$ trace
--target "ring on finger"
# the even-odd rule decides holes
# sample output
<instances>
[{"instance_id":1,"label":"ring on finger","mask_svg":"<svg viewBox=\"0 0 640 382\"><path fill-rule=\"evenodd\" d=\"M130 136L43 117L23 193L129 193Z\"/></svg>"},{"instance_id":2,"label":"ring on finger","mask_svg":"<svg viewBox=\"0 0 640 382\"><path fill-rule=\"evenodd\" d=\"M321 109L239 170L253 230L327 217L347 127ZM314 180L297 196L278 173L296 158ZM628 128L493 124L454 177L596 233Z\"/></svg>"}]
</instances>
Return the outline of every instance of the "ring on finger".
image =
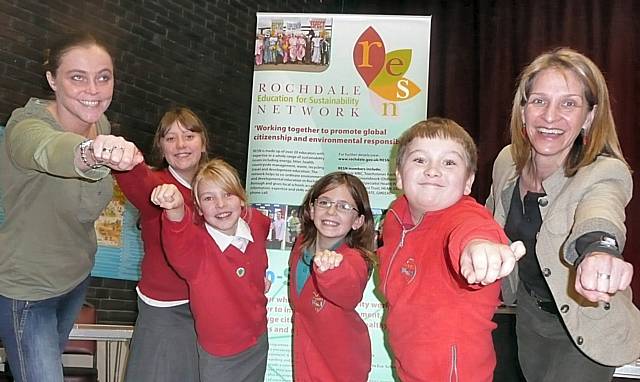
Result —
<instances>
[{"instance_id":1,"label":"ring on finger","mask_svg":"<svg viewBox=\"0 0 640 382\"><path fill-rule=\"evenodd\" d=\"M610 280L611 276L610 274L602 273L598 272L597 274L597 278L600 279L606 280Z\"/></svg>"},{"instance_id":2,"label":"ring on finger","mask_svg":"<svg viewBox=\"0 0 640 382\"><path fill-rule=\"evenodd\" d=\"M112 152L114 148L109 148L105 147L101 150L104 152L108 152L110 153Z\"/></svg>"}]
</instances>

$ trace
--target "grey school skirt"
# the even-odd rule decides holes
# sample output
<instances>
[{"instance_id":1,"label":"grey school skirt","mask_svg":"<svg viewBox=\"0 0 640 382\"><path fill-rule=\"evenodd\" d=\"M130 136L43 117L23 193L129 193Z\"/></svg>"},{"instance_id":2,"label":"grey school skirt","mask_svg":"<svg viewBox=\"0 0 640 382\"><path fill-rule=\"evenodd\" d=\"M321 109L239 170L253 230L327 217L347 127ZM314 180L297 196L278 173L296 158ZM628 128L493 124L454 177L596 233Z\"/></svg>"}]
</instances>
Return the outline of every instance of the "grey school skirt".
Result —
<instances>
[{"instance_id":1,"label":"grey school skirt","mask_svg":"<svg viewBox=\"0 0 640 382\"><path fill-rule=\"evenodd\" d=\"M165 308L150 306L138 298L138 314L130 347L125 380L127 382L199 382L198 355L195 329L189 303L173 307Z\"/></svg>"},{"instance_id":2,"label":"grey school skirt","mask_svg":"<svg viewBox=\"0 0 640 382\"><path fill-rule=\"evenodd\" d=\"M264 381L266 368L268 349L268 340L266 332L260 337L255 345L244 351L236 355L225 357L219 357L212 355L204 350L199 344L198 347L201 382L260 382Z\"/></svg>"}]
</instances>

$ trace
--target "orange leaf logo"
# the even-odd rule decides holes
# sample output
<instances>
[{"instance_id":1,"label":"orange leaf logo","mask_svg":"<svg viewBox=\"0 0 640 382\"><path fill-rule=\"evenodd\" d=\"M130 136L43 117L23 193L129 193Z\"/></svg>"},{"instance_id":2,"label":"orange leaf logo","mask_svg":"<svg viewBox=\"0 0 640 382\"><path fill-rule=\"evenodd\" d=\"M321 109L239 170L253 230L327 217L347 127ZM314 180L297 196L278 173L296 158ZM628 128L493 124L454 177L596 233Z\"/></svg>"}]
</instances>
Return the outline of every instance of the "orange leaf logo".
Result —
<instances>
[{"instance_id":1,"label":"orange leaf logo","mask_svg":"<svg viewBox=\"0 0 640 382\"><path fill-rule=\"evenodd\" d=\"M386 52L384 43L381 37L374 28L368 27L359 37L354 47L353 58L356 69L370 90L386 100L397 102L404 101L414 97L421 91L420 87L405 76L410 66L412 58L412 49L403 49Z\"/></svg>"}]
</instances>

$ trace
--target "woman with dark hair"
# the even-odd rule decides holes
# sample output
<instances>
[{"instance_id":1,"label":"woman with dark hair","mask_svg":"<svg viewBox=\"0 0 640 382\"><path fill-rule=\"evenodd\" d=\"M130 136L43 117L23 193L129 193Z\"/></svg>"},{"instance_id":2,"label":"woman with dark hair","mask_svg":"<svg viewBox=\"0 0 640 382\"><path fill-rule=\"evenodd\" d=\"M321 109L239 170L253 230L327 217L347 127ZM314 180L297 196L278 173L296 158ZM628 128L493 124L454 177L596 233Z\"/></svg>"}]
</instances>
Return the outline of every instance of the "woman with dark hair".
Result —
<instances>
[{"instance_id":1,"label":"woman with dark hair","mask_svg":"<svg viewBox=\"0 0 640 382\"><path fill-rule=\"evenodd\" d=\"M116 179L125 195L139 211L145 253L141 265L141 278L136 289L138 296L138 315L132 339L125 380L134 382L151 381L199 381L197 344L194 323L189 304L188 285L168 263L161 242L160 216L164 210L150 202L151 191L158 185L170 183L176 186L189 206L193 207L191 184L199 166L207 161L207 148L208 140L206 128L198 116L187 107L172 107L163 116L156 131L153 147L156 154L157 167L152 169L142 162L130 171L116 173Z\"/></svg>"},{"instance_id":2,"label":"woman with dark hair","mask_svg":"<svg viewBox=\"0 0 640 382\"><path fill-rule=\"evenodd\" d=\"M63 381L61 354L84 300L97 247L94 223L112 196L111 170L129 170L144 159L134 144L120 137L110 135L110 125L104 113L112 101L114 82L113 58L104 45L90 34L73 34L61 39L49 52L45 65L46 80L56 96L52 101L33 98L23 107L15 110L7 123L4 143L0 147L0 187L3 191L6 220L0 228L0 337L6 350L13 377L17 381Z\"/></svg>"},{"instance_id":3,"label":"woman with dark hair","mask_svg":"<svg viewBox=\"0 0 640 382\"><path fill-rule=\"evenodd\" d=\"M523 70L514 98L511 119L511 144L502 150L494 164L492 189L487 204L512 241L523 240L527 254L519 261L518 268L503 285L503 296L508 303L517 298L517 331L520 366L528 381L607 381L612 379L614 367L636 360L640 354L640 314L631 301L630 284L634 268L621 257L625 242L625 208L632 195L631 173L621 151L610 106L608 91L603 75L590 59L572 50L564 48L541 54Z\"/></svg>"}]
</instances>

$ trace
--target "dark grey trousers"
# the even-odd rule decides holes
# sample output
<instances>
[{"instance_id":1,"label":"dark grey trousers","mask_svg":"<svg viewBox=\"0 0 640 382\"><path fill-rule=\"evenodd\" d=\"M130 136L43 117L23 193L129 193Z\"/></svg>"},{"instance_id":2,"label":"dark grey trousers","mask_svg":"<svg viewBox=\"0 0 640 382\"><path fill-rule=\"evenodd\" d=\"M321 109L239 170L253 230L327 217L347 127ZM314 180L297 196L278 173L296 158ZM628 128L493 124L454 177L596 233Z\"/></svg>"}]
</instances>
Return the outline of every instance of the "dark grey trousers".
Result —
<instances>
[{"instance_id":1,"label":"dark grey trousers","mask_svg":"<svg viewBox=\"0 0 640 382\"><path fill-rule=\"evenodd\" d=\"M518 344L518 356L522 371L528 382L602 382L611 381L615 368L602 365L593 361L582 353L573 343L560 318L554 314L541 310L536 304L535 299L526 292L524 287L520 284L517 295L518 301L516 317L516 329Z\"/></svg>"}]
</instances>

